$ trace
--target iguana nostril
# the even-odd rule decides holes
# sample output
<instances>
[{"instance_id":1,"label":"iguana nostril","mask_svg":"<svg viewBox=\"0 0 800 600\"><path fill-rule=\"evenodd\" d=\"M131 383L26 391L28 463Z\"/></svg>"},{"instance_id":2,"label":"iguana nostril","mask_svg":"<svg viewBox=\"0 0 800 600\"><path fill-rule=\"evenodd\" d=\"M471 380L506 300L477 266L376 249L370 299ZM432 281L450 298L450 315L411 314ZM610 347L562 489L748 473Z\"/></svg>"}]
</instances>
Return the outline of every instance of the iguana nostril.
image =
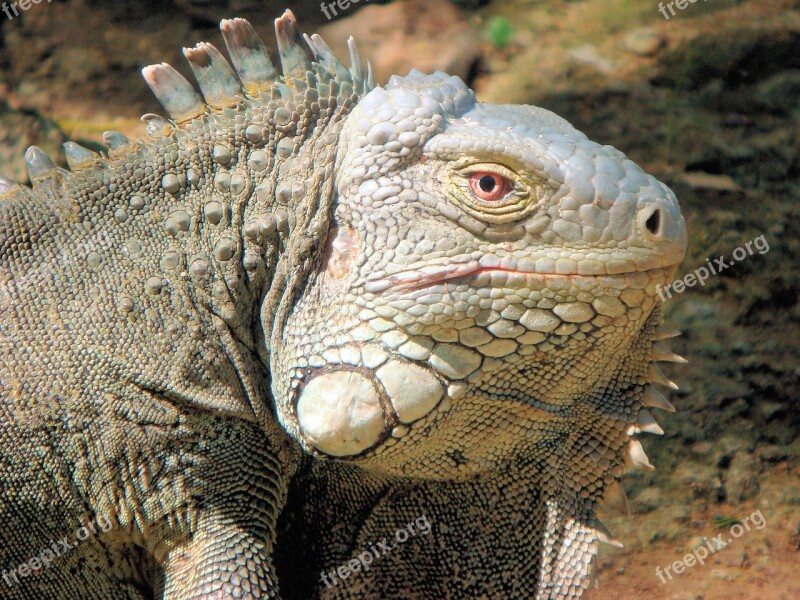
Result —
<instances>
[{"instance_id":1,"label":"iguana nostril","mask_svg":"<svg viewBox=\"0 0 800 600\"><path fill-rule=\"evenodd\" d=\"M664 226L662 214L662 210L657 207L655 208L645 209L640 214L640 218L639 222L642 227L645 237L658 241L662 239Z\"/></svg>"},{"instance_id":2,"label":"iguana nostril","mask_svg":"<svg viewBox=\"0 0 800 600\"><path fill-rule=\"evenodd\" d=\"M645 222L646 227L652 234L657 235L660 228L660 210L656 209L649 218Z\"/></svg>"}]
</instances>

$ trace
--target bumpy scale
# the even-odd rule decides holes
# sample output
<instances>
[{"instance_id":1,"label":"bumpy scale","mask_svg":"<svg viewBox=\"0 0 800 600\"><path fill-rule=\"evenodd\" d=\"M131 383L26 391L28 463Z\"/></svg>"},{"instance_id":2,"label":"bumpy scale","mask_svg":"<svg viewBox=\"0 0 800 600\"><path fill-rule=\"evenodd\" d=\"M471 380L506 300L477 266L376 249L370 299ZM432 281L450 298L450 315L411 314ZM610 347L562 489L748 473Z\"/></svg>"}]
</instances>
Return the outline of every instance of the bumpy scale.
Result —
<instances>
[{"instance_id":1,"label":"bumpy scale","mask_svg":"<svg viewBox=\"0 0 800 600\"><path fill-rule=\"evenodd\" d=\"M9 598L425 597L579 598L588 585L597 541L615 542L594 515L597 502L628 508L619 480L626 466L652 468L635 434L662 432L647 408L674 410L656 385L672 386L653 362L683 360L655 343L674 334L660 326L656 287L669 281L686 248L685 226L673 193L613 148L593 143L564 120L540 107L481 104L459 78L413 71L377 87L350 39L350 69L343 67L319 36L303 36L289 11L275 22L282 74L275 69L253 27L239 18L220 24L232 65L207 42L184 50L203 95L166 63L145 68L143 76L170 116L145 115L147 139L133 142L115 131L104 134L108 157L66 143L70 172L59 169L36 147L26 153L32 189L0 179L0 597ZM346 581L321 577L423 515L432 523L431 534L407 540ZM76 539L80 526L103 519L110 527ZM72 546L51 557L41 552L66 535Z\"/></svg>"}]
</instances>

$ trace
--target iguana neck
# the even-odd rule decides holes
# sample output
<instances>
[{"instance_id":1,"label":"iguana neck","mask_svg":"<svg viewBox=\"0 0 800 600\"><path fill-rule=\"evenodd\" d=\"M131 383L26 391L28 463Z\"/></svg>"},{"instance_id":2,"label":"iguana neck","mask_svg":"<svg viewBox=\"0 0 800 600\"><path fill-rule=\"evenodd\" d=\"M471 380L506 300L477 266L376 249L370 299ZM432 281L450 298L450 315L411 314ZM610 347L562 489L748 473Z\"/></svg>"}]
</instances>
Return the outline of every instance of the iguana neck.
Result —
<instances>
[{"instance_id":1,"label":"iguana neck","mask_svg":"<svg viewBox=\"0 0 800 600\"><path fill-rule=\"evenodd\" d=\"M321 589L321 598L430 597L454 595L458 597L492 597L492 589L501 589L504 581L515 580L520 590L534 591L545 556L543 533L532 528L536 516L545 510L545 495L534 483L534 474L524 472L529 464L509 464L504 471L465 482L421 481L380 478L343 463L313 464L297 473L286 505L293 508L280 516L278 544L284 549L276 564L281 581L303 582L297 587L281 587L286 598L308 598ZM350 561L374 548L369 571L352 572ZM519 520L513 524L496 522L492 515L513 513ZM412 531L403 542L396 534L412 524ZM350 574L343 579L337 569L343 565Z\"/></svg>"},{"instance_id":2,"label":"iguana neck","mask_svg":"<svg viewBox=\"0 0 800 600\"><path fill-rule=\"evenodd\" d=\"M97 354L109 361L107 373L157 392L172 393L190 402L216 406L215 395L242 397L242 386L250 407L224 408L249 419L270 403L261 390L268 386L268 352L274 322L302 286L326 235L333 199L333 166L341 120L357 98L353 96L327 103L326 109L303 117L303 91L283 87L284 97L270 97L200 116L181 126L149 116L148 139L111 148L108 159L90 153L69 172L53 168L34 178L33 192L20 187L21 203L40 202L58 225L52 228L52 242L71 276L46 285L66 285L69 280L82 282L73 292L77 305L98 312L96 329L91 332ZM198 377L173 367L175 353L189 353L184 364L193 364ZM150 355L144 368L135 340L164 340L143 352ZM218 373L219 379L196 381L201 373ZM221 373L220 361L233 367L231 374Z\"/></svg>"}]
</instances>

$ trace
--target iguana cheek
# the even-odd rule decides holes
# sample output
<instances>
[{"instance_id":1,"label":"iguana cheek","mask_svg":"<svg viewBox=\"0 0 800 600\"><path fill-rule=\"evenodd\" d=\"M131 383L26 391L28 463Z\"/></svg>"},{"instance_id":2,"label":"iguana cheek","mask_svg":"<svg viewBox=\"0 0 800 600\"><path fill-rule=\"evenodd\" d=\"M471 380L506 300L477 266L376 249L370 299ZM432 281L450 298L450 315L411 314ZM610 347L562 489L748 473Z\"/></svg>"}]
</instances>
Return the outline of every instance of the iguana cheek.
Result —
<instances>
[{"instance_id":1,"label":"iguana cheek","mask_svg":"<svg viewBox=\"0 0 800 600\"><path fill-rule=\"evenodd\" d=\"M370 380L358 372L345 370L323 373L309 381L302 391L297 404L297 420L304 438L321 452L333 456L352 456L370 448L378 442L387 427L378 392Z\"/></svg>"}]
</instances>

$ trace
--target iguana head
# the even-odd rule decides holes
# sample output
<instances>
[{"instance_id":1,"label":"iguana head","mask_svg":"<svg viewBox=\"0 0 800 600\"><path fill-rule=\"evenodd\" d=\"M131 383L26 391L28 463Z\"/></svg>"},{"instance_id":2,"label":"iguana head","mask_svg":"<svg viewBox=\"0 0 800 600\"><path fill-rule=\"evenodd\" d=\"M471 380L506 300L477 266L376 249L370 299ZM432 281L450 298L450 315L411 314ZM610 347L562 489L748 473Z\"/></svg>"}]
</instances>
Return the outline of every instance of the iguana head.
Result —
<instances>
[{"instance_id":1,"label":"iguana head","mask_svg":"<svg viewBox=\"0 0 800 600\"><path fill-rule=\"evenodd\" d=\"M657 336L657 286L667 283L687 246L685 224L673 192L614 148L594 143L563 119L546 110L529 106L483 104L457 76L411 72L367 93L345 119L336 151L334 216L323 255L287 320L281 348L273 356L273 385L283 426L311 453L350 460L375 471L432 478L457 478L495 469L514 456L537 448L552 457L592 454L618 475L618 459L629 435L652 422L643 404L667 406L647 385L659 377L650 362L658 357L650 344ZM647 463L633 440L633 460ZM575 469L589 468L576 458Z\"/></svg>"}]
</instances>

